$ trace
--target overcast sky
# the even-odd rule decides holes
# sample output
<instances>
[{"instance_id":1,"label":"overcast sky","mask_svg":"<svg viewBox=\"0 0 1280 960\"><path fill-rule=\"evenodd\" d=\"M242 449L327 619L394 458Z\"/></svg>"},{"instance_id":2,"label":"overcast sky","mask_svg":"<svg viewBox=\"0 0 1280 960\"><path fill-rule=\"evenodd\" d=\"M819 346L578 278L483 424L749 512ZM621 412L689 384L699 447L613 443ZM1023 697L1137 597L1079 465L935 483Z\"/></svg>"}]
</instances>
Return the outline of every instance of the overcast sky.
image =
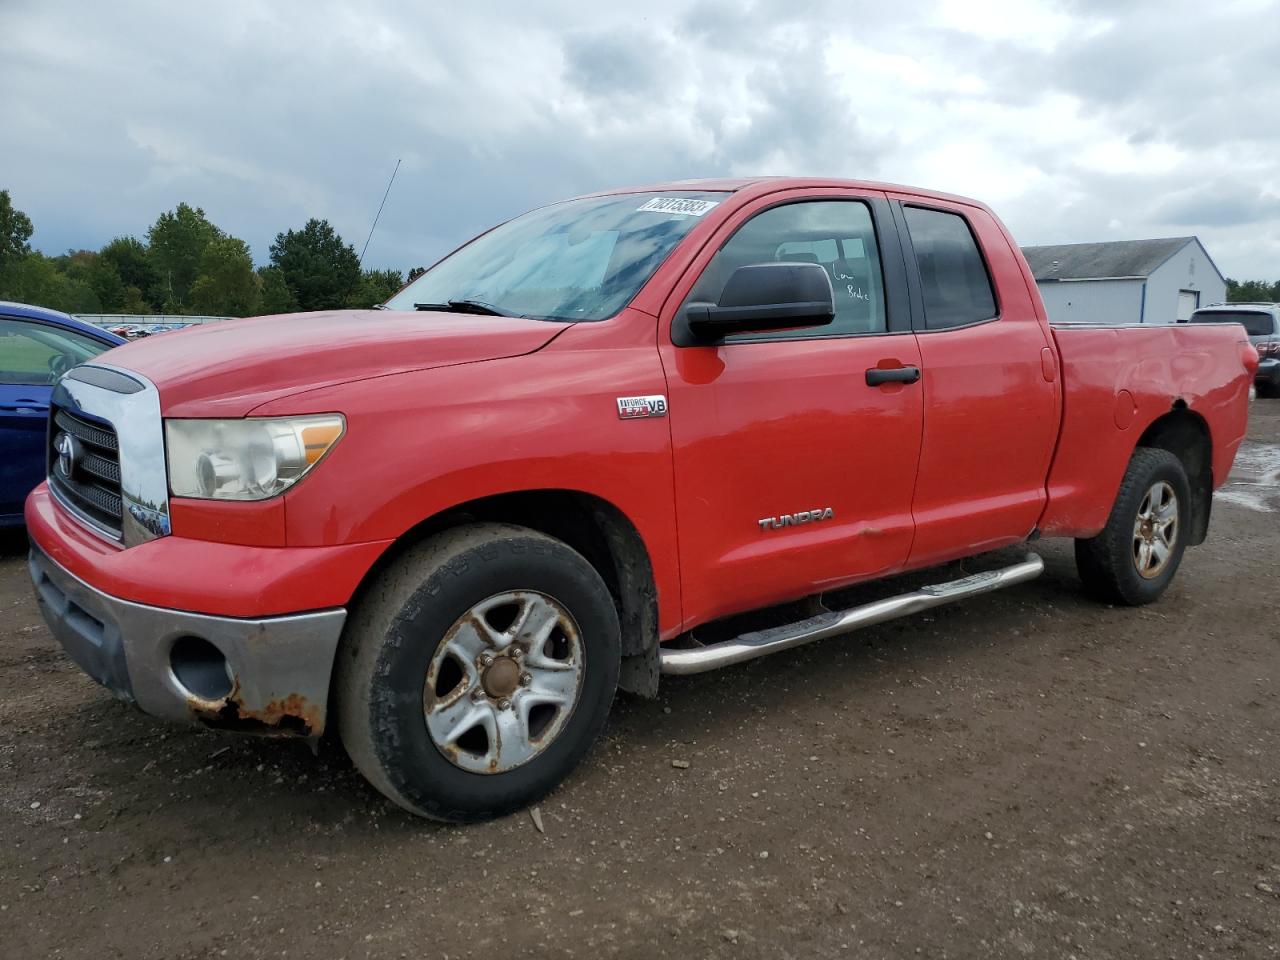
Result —
<instances>
[{"instance_id":1,"label":"overcast sky","mask_svg":"<svg viewBox=\"0 0 1280 960\"><path fill-rule=\"evenodd\" d=\"M1280 278L1280 4L1273 2L1011 2L950 0L934 3L768 0L471 2L280 0L202 4L125 0L0 0L4 58L0 71L0 185L35 222L34 246L48 253L99 245L117 234L142 234L159 213L182 200L200 206L222 229L248 240L261 263L276 232L322 216L360 250L395 160L404 160L365 264L402 268L426 263L489 224L542 203L601 188L670 178L763 174L816 174L917 184L973 196L992 204L1022 244L1198 234L1227 276Z\"/></svg>"}]
</instances>

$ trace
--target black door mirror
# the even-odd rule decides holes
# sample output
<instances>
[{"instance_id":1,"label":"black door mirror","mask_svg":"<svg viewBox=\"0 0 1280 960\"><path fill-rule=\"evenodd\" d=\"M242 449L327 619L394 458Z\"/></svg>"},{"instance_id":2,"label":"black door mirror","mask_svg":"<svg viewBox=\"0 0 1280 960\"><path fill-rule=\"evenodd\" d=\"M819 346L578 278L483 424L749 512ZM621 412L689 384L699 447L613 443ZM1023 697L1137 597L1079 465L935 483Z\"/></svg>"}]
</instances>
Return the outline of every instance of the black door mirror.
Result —
<instances>
[{"instance_id":1,"label":"black door mirror","mask_svg":"<svg viewBox=\"0 0 1280 960\"><path fill-rule=\"evenodd\" d=\"M675 339L678 345L717 342L732 334L769 331L830 324L835 317L834 296L828 272L818 264L799 262L773 262L741 266L734 270L716 303L694 302L687 305L683 313L683 328Z\"/></svg>"}]
</instances>

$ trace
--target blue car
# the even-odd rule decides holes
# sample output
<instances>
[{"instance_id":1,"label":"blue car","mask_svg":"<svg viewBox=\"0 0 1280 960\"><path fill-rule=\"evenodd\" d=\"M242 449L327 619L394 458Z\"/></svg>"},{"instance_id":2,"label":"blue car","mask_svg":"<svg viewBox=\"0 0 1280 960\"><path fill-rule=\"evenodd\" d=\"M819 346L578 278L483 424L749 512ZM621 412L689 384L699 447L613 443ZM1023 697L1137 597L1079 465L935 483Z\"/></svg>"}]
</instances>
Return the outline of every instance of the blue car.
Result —
<instances>
[{"instance_id":1,"label":"blue car","mask_svg":"<svg viewBox=\"0 0 1280 960\"><path fill-rule=\"evenodd\" d=\"M22 524L24 498L45 477L46 424L53 382L70 368L128 341L60 312L39 307L0 301L0 527Z\"/></svg>"}]
</instances>

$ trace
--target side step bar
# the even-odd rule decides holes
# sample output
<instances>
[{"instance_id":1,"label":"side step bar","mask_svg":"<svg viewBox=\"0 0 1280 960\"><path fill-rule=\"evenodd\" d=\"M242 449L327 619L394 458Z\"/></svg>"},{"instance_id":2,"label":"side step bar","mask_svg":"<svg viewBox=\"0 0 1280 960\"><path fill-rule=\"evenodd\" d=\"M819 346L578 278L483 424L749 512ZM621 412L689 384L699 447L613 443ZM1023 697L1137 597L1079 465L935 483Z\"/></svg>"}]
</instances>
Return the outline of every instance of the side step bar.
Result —
<instances>
[{"instance_id":1,"label":"side step bar","mask_svg":"<svg viewBox=\"0 0 1280 960\"><path fill-rule=\"evenodd\" d=\"M688 649L660 649L660 673L671 675L690 675L721 668L925 610L1034 579L1042 573L1045 565L1038 555L1029 553L1022 562L997 570L979 573L956 580L923 587L915 591L845 610L826 613L795 623L743 634L731 640Z\"/></svg>"}]
</instances>

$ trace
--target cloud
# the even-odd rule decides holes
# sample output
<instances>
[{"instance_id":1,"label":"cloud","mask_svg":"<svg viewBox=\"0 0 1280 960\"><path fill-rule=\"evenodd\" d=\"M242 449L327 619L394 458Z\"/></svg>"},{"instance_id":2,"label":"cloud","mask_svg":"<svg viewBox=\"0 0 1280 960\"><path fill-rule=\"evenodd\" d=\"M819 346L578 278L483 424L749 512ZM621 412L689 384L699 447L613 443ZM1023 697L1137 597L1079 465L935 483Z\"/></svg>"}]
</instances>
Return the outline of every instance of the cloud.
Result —
<instances>
[{"instance_id":1,"label":"cloud","mask_svg":"<svg viewBox=\"0 0 1280 960\"><path fill-rule=\"evenodd\" d=\"M1280 92L1280 21L1265 3L1236 0L1219 4L942 0L928 6L846 2L655 0L641 8L566 0L435 6L409 0L230 2L218 5L5 0L0 6L0 32L10 40L0 118L8 142L0 182L36 223L35 244L49 252L99 244L119 233L142 234L159 213L183 200L203 207L219 226L249 241L260 261L277 232L323 216L359 248L397 157L404 162L368 254L369 265L404 268L433 260L483 227L539 204L612 185L703 176L812 173L915 183L979 197L1001 213L1021 242L1061 242L1197 232L1226 273L1280 278L1280 131L1271 120Z\"/></svg>"},{"instance_id":2,"label":"cloud","mask_svg":"<svg viewBox=\"0 0 1280 960\"><path fill-rule=\"evenodd\" d=\"M1162 200L1153 212L1153 217L1160 222L1176 225L1206 225L1214 227L1247 226L1280 219L1280 196L1263 194L1256 186L1251 187L1233 180L1220 178L1205 184L1171 194Z\"/></svg>"},{"instance_id":3,"label":"cloud","mask_svg":"<svg viewBox=\"0 0 1280 960\"><path fill-rule=\"evenodd\" d=\"M608 100L614 97L642 97L662 93L671 67L668 58L668 42L637 44L637 36L631 31L616 29L608 31L573 32L564 40L565 80L586 96Z\"/></svg>"}]
</instances>

